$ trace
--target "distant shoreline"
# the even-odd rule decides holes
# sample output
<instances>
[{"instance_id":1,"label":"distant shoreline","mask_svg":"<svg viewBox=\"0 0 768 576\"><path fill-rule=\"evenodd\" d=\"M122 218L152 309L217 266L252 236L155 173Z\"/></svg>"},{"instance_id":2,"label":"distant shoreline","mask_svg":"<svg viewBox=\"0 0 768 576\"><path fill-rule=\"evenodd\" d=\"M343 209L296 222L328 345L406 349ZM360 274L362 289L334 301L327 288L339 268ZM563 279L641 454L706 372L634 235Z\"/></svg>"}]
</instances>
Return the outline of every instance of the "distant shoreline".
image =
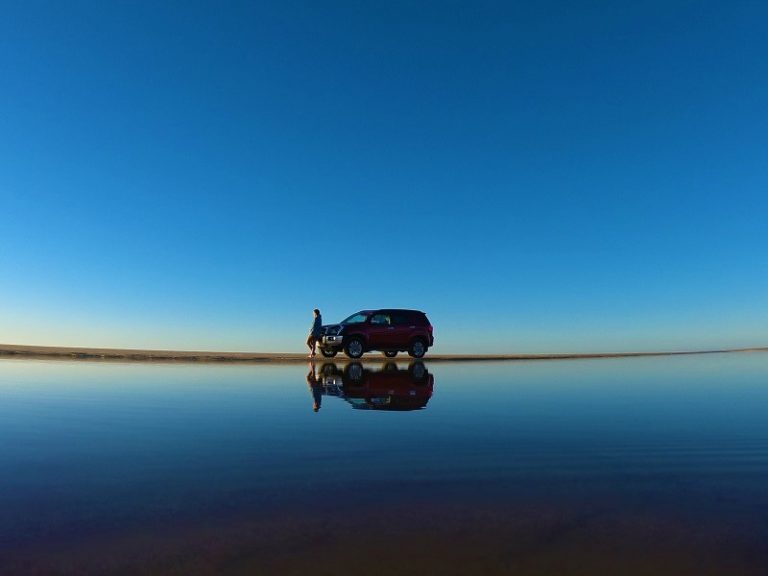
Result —
<instances>
[{"instance_id":1,"label":"distant shoreline","mask_svg":"<svg viewBox=\"0 0 768 576\"><path fill-rule=\"evenodd\" d=\"M122 349L20 345L0 344L0 359L41 359L144 362L223 363L303 363L308 361L307 354L297 353L260 353ZM768 347L754 347L750 348L683 351L588 353L497 354L426 354L424 361L437 362L497 361L585 359L664 356L748 352L768 352ZM394 360L412 360L407 354L403 353L392 359L375 352L362 357L359 361L372 362L390 362ZM347 362L352 361L341 353L334 358L326 358L318 353L316 362Z\"/></svg>"}]
</instances>

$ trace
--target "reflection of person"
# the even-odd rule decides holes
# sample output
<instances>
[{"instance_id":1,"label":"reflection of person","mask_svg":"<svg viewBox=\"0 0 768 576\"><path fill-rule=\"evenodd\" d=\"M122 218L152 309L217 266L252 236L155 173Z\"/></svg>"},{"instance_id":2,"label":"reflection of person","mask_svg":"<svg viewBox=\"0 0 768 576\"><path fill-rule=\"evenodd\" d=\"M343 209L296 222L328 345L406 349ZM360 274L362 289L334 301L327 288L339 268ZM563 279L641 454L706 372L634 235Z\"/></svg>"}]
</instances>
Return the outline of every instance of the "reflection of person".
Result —
<instances>
[{"instance_id":1,"label":"reflection of person","mask_svg":"<svg viewBox=\"0 0 768 576\"><path fill-rule=\"evenodd\" d=\"M323 390L323 386L317 379L314 362L309 362L309 371L306 378L307 379L307 383L312 393L314 402L313 403L313 408L314 412L318 412L321 406Z\"/></svg>"},{"instance_id":2,"label":"reflection of person","mask_svg":"<svg viewBox=\"0 0 768 576\"><path fill-rule=\"evenodd\" d=\"M309 356L311 358L316 355L316 348L317 342L321 336L322 332L322 318L319 309L314 309L314 320L307 339L307 345L310 349L311 352Z\"/></svg>"}]
</instances>

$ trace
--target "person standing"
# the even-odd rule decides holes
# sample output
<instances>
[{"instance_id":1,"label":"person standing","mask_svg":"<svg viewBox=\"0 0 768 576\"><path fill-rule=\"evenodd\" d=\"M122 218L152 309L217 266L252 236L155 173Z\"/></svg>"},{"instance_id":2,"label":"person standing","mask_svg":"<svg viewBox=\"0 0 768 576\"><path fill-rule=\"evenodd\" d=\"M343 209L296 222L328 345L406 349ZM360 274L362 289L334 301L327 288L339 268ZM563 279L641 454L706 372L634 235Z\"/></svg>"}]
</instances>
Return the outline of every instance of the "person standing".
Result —
<instances>
[{"instance_id":1,"label":"person standing","mask_svg":"<svg viewBox=\"0 0 768 576\"><path fill-rule=\"evenodd\" d=\"M321 382L318 380L315 367L314 360L311 360L309 364L309 371L307 375L307 383L312 394L313 398L313 411L318 412L321 406L322 396L324 392L324 388Z\"/></svg>"},{"instance_id":2,"label":"person standing","mask_svg":"<svg viewBox=\"0 0 768 576\"><path fill-rule=\"evenodd\" d=\"M307 345L310 349L311 352L309 356L311 358L315 357L316 353L316 345L322 334L322 317L319 309L314 309L314 320L307 339Z\"/></svg>"}]
</instances>

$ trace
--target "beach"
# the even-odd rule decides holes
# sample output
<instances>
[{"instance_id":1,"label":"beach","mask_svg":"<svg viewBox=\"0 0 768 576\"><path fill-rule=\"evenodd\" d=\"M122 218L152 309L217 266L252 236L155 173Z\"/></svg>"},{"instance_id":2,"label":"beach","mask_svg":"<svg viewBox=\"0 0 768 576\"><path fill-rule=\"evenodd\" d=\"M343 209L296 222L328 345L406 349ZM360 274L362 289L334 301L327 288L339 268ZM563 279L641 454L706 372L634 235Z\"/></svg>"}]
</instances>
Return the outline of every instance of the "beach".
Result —
<instances>
[{"instance_id":1,"label":"beach","mask_svg":"<svg viewBox=\"0 0 768 576\"><path fill-rule=\"evenodd\" d=\"M189 351L132 349L44 346L0 344L0 358L52 359L69 360L104 360L146 362L180 362L197 363L220 362L243 363L292 363L307 362L307 353L276 352L237 352ZM433 362L457 362L521 360L562 360L608 358L664 356L756 352L767 352L768 347L752 347L746 348L707 350L621 352L508 354L437 354L427 353L423 360ZM380 354L373 352L356 361L375 362L390 362L394 359L384 357ZM333 358L325 358L319 353L315 361L348 362L352 360L341 353ZM399 360L410 359L407 354L403 353L398 356Z\"/></svg>"}]
</instances>

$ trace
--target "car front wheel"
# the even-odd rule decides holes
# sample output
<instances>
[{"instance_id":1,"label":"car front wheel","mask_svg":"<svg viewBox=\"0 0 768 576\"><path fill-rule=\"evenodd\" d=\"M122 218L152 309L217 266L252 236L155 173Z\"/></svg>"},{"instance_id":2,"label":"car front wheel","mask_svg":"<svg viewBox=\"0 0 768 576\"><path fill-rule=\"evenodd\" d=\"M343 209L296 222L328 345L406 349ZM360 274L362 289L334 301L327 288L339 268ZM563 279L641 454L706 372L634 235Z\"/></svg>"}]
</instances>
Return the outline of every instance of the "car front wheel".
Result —
<instances>
[{"instance_id":1,"label":"car front wheel","mask_svg":"<svg viewBox=\"0 0 768 576\"><path fill-rule=\"evenodd\" d=\"M324 357L331 358L335 357L337 355L338 351L339 350L327 348L321 348L321 353Z\"/></svg>"},{"instance_id":2,"label":"car front wheel","mask_svg":"<svg viewBox=\"0 0 768 576\"><path fill-rule=\"evenodd\" d=\"M425 342L420 339L416 339L412 341L408 352L410 356L415 358L419 358L423 357L426 352L427 348Z\"/></svg>"},{"instance_id":3,"label":"car front wheel","mask_svg":"<svg viewBox=\"0 0 768 576\"><path fill-rule=\"evenodd\" d=\"M355 359L359 358L363 355L364 351L362 339L355 337L349 339L345 345L345 354L349 357Z\"/></svg>"},{"instance_id":4,"label":"car front wheel","mask_svg":"<svg viewBox=\"0 0 768 576\"><path fill-rule=\"evenodd\" d=\"M396 357L398 352L396 351L384 351L383 353L385 357L389 358L393 358Z\"/></svg>"},{"instance_id":5,"label":"car front wheel","mask_svg":"<svg viewBox=\"0 0 768 576\"><path fill-rule=\"evenodd\" d=\"M359 384L363 377L364 371L362 364L357 362L353 362L348 365L345 370L345 383L349 383L357 385Z\"/></svg>"}]
</instances>

